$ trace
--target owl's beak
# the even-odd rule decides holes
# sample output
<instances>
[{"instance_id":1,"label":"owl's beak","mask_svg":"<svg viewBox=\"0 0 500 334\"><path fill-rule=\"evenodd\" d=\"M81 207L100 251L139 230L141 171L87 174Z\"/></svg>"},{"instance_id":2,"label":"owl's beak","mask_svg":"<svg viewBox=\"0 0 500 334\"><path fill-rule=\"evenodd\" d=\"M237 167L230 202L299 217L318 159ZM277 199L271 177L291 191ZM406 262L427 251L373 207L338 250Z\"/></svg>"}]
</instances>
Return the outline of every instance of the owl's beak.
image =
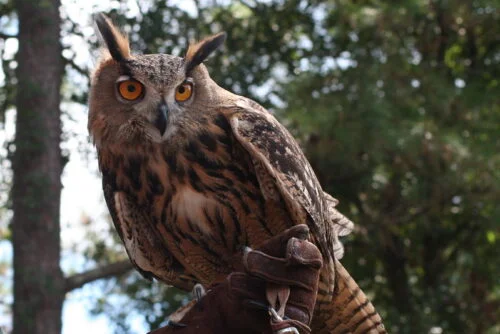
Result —
<instances>
[{"instance_id":1,"label":"owl's beak","mask_svg":"<svg viewBox=\"0 0 500 334\"><path fill-rule=\"evenodd\" d=\"M157 114L156 118L154 122L155 127L159 130L161 136L163 136L167 126L167 120L168 108L165 102L163 102L158 106L157 110Z\"/></svg>"}]
</instances>

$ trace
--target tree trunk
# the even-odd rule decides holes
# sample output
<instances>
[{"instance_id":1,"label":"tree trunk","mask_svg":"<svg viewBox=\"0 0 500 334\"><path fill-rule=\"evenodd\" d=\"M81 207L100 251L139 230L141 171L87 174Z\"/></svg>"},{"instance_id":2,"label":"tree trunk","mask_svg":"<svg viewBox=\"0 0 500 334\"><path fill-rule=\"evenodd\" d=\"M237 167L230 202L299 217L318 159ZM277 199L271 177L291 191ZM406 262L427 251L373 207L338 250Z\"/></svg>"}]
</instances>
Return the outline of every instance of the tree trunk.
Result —
<instances>
[{"instance_id":1,"label":"tree trunk","mask_svg":"<svg viewBox=\"0 0 500 334\"><path fill-rule=\"evenodd\" d=\"M60 91L63 69L61 54L60 33L59 0L16 0L15 5L19 20L19 50L17 56L18 65L16 75L18 81L16 102L17 112L15 151L12 161L13 173L12 201L14 214L12 223L14 258L14 285L13 334L37 333L56 334L61 332L61 316L64 297L64 279L59 265L60 259L60 224L59 220L60 204L62 161L60 147L61 132L60 109Z\"/></svg>"}]
</instances>

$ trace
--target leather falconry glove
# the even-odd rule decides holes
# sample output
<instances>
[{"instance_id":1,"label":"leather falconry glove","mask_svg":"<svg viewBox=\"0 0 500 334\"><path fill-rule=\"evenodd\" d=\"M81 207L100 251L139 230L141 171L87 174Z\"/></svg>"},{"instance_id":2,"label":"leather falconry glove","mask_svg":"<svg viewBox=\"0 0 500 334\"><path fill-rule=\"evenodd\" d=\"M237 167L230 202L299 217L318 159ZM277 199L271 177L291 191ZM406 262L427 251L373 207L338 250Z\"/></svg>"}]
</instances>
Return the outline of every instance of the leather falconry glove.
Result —
<instances>
[{"instance_id":1,"label":"leather falconry glove","mask_svg":"<svg viewBox=\"0 0 500 334\"><path fill-rule=\"evenodd\" d=\"M297 225L270 239L255 250L246 249L243 258L243 271L230 273L224 281L212 287L203 298L191 307L180 321L154 331L149 334L158 334L225 333L239 332L237 334L264 333L296 333L307 334L311 332L309 328L316 300L319 276L322 263L322 257L317 247L307 240L310 231L306 225Z\"/></svg>"}]
</instances>

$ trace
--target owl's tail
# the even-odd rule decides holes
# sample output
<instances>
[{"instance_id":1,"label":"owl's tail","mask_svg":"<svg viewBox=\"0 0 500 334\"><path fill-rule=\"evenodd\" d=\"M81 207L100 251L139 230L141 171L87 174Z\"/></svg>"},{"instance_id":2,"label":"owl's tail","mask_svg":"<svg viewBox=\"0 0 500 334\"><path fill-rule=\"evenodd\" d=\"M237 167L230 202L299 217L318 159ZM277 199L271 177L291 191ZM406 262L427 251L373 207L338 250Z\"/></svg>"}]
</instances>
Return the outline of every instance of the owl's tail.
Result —
<instances>
[{"instance_id":1,"label":"owl's tail","mask_svg":"<svg viewBox=\"0 0 500 334\"><path fill-rule=\"evenodd\" d=\"M347 333L358 334L365 333L376 334L387 333L382 322L382 319L364 293L347 271L338 260L334 259L330 264L330 269L323 272L335 273L335 282L323 276L320 281L317 303L312 325L312 332L320 334L334 334ZM333 292L323 283L334 284Z\"/></svg>"}]
</instances>

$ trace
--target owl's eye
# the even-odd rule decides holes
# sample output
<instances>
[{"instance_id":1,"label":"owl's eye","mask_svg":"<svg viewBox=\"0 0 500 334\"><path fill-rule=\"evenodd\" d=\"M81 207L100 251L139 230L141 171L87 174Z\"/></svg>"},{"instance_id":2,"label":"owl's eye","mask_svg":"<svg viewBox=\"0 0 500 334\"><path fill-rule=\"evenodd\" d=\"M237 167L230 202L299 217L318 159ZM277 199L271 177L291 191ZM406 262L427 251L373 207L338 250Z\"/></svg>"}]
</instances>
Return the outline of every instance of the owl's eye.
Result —
<instances>
[{"instance_id":1,"label":"owl's eye","mask_svg":"<svg viewBox=\"0 0 500 334\"><path fill-rule=\"evenodd\" d=\"M178 102L184 102L188 100L192 95L193 91L193 84L187 81L180 85L176 88L175 99Z\"/></svg>"},{"instance_id":2,"label":"owl's eye","mask_svg":"<svg viewBox=\"0 0 500 334\"><path fill-rule=\"evenodd\" d=\"M131 79L123 81L122 81L118 83L118 89L120 96L126 100L131 101L133 101L139 99L142 95L144 89L143 85L139 82L135 80Z\"/></svg>"}]
</instances>

